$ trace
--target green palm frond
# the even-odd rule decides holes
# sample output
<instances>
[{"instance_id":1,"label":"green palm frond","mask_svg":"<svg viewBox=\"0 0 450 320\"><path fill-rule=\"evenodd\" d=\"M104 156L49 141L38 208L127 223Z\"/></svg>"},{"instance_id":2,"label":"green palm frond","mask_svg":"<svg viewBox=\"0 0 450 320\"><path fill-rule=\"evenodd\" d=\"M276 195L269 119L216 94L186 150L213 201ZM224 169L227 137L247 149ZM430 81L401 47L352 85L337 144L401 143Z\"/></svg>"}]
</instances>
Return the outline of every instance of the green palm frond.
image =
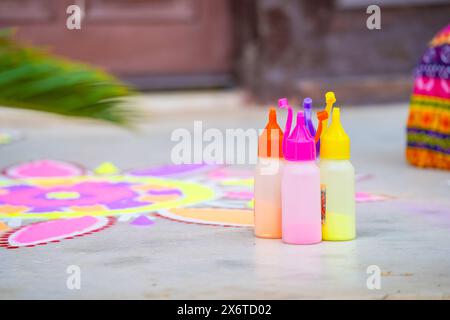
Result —
<instances>
[{"instance_id":1,"label":"green palm frond","mask_svg":"<svg viewBox=\"0 0 450 320\"><path fill-rule=\"evenodd\" d=\"M56 57L42 50L31 47L26 47L13 40L11 30L0 30L0 105L2 106L35 110L56 113L62 115L100 119L120 124L128 124L134 114L120 106L126 96L130 96L133 92L116 78L103 71L88 65L73 62L67 59Z\"/></svg>"}]
</instances>

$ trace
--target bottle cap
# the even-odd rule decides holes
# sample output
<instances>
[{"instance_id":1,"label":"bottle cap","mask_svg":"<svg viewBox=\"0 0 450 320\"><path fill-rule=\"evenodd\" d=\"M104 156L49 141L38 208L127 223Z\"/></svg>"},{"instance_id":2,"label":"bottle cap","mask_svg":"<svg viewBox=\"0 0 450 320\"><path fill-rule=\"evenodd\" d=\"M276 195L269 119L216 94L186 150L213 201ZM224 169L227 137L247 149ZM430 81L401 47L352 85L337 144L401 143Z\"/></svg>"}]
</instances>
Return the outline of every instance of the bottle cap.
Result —
<instances>
[{"instance_id":1,"label":"bottle cap","mask_svg":"<svg viewBox=\"0 0 450 320\"><path fill-rule=\"evenodd\" d=\"M306 98L303 100L303 104L305 119L306 126L311 136L314 137L316 133L316 131L314 125L312 121L312 99L310 98Z\"/></svg>"},{"instance_id":2,"label":"bottle cap","mask_svg":"<svg viewBox=\"0 0 450 320\"><path fill-rule=\"evenodd\" d=\"M344 130L341 123L340 118L340 109L334 106L332 114L332 121L330 125L326 131L321 138L321 148L320 157L324 159L334 159L338 160L343 159L350 159L350 139Z\"/></svg>"},{"instance_id":3,"label":"bottle cap","mask_svg":"<svg viewBox=\"0 0 450 320\"><path fill-rule=\"evenodd\" d=\"M293 130L291 134L286 139L285 147L283 151L285 159L291 161L305 161L314 160L316 157L315 143L313 138L306 127L305 119L304 114L301 110L297 114L297 121L296 126Z\"/></svg>"},{"instance_id":4,"label":"bottle cap","mask_svg":"<svg viewBox=\"0 0 450 320\"><path fill-rule=\"evenodd\" d=\"M268 123L259 137L258 142L258 156L268 158L283 158L282 146L283 136L283 132L277 122L276 109L272 107L269 110Z\"/></svg>"},{"instance_id":5,"label":"bottle cap","mask_svg":"<svg viewBox=\"0 0 450 320\"><path fill-rule=\"evenodd\" d=\"M335 95L333 91L330 91L325 94L325 98L326 104L325 110L330 118L331 115L333 106L336 101ZM323 136L325 133L328 127L329 121L331 120L326 119L326 120L322 122L322 132L321 136Z\"/></svg>"},{"instance_id":6,"label":"bottle cap","mask_svg":"<svg viewBox=\"0 0 450 320\"><path fill-rule=\"evenodd\" d=\"M305 161L314 160L316 157L315 142L313 138L306 127L304 112L300 111L297 114L297 120L296 127L291 131L292 119L293 111L286 98L283 98L279 100L279 107L281 108L288 109L288 115L286 121L283 143L283 154L285 159L291 161Z\"/></svg>"},{"instance_id":7,"label":"bottle cap","mask_svg":"<svg viewBox=\"0 0 450 320\"><path fill-rule=\"evenodd\" d=\"M315 137L316 133L316 130L314 124L312 120L312 99L310 98L305 98L303 101L303 105L305 117L305 120L306 126L309 132L312 137ZM316 141L316 156L318 156L320 149L320 141Z\"/></svg>"}]
</instances>

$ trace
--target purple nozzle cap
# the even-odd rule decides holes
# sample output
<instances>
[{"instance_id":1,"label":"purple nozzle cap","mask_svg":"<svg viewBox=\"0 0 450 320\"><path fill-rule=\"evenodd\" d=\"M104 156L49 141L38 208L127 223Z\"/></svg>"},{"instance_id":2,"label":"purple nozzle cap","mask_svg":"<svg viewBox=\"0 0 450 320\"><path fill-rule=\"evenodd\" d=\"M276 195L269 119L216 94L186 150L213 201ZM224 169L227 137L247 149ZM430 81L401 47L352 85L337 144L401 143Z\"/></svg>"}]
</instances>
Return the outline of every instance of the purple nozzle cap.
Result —
<instances>
[{"instance_id":1,"label":"purple nozzle cap","mask_svg":"<svg viewBox=\"0 0 450 320\"><path fill-rule=\"evenodd\" d=\"M281 98L280 100L279 98L278 104L280 108L288 108L289 104L288 103L288 99L286 98Z\"/></svg>"},{"instance_id":2,"label":"purple nozzle cap","mask_svg":"<svg viewBox=\"0 0 450 320\"><path fill-rule=\"evenodd\" d=\"M305 98L303 101L303 105L304 109L311 109L312 107L312 99L310 98Z\"/></svg>"},{"instance_id":3,"label":"purple nozzle cap","mask_svg":"<svg viewBox=\"0 0 450 320\"><path fill-rule=\"evenodd\" d=\"M303 101L303 106L305 113L305 123L309 133L310 134L312 138L314 138L316 134L316 130L313 123L312 119L312 99L310 98L305 98ZM318 141L316 145L317 150L319 150L320 146Z\"/></svg>"}]
</instances>

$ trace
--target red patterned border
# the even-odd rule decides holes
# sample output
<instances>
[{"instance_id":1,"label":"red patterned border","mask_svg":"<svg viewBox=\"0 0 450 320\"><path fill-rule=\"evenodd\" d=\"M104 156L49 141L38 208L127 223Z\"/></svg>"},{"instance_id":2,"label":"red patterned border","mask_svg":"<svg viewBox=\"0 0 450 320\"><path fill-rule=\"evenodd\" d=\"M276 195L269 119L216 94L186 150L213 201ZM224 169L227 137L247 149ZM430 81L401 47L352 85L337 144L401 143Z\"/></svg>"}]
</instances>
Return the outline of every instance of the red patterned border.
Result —
<instances>
[{"instance_id":1,"label":"red patterned border","mask_svg":"<svg viewBox=\"0 0 450 320\"><path fill-rule=\"evenodd\" d=\"M27 226L23 226L9 230L1 235L0 238L0 247L3 247L7 249L16 249L24 247L32 247L46 245L50 243L57 243L67 239L72 239L101 231L110 227L116 223L117 219L116 217L111 216L106 218L108 218L108 223L104 226L94 230L89 231L85 233L80 234L73 236L66 237L58 240L54 240L47 242L36 244L21 246L11 246L9 243L8 239L12 234ZM37 222L40 223L42 222Z\"/></svg>"}]
</instances>

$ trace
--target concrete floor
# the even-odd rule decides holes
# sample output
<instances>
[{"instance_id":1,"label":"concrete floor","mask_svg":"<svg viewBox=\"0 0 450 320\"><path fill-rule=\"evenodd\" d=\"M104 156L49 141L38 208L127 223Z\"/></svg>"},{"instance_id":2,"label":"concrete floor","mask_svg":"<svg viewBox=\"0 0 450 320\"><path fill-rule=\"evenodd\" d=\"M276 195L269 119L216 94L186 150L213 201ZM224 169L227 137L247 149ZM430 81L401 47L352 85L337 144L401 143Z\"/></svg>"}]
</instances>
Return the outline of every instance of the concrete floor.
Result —
<instances>
[{"instance_id":1,"label":"concrete floor","mask_svg":"<svg viewBox=\"0 0 450 320\"><path fill-rule=\"evenodd\" d=\"M373 178L358 184L357 190L389 194L397 197L391 201L357 204L358 238L350 242L327 242L310 246L290 246L275 240L255 239L251 229L214 227L179 223L161 219L151 228L133 229L125 222L95 235L39 247L14 250L0 249L0 298L74 299L85 298L128 299L224 299L332 298L343 299L450 298L450 172L417 169L406 164L404 157L407 103L387 106L342 107L343 123L352 140L352 161L358 173L372 174ZM55 116L4 109L0 111L0 128L20 130L24 136L22 140L0 147L0 167L32 159L47 158L74 161L91 168L104 161L111 161L124 170L169 162L171 146L170 135L175 128L183 127L192 130L194 120L204 120L204 127L231 128L262 127L265 122L265 110L239 106L247 103L234 93L205 93L153 95L141 98L136 103L140 109L152 110L153 115L142 118L135 132L90 121L70 120ZM70 265L79 265L81 269L81 290L68 290L66 268ZM372 291L367 288L367 267L377 265L381 270L381 289ZM173 117L174 112L181 112L180 105L188 109L181 116Z\"/></svg>"}]
</instances>

